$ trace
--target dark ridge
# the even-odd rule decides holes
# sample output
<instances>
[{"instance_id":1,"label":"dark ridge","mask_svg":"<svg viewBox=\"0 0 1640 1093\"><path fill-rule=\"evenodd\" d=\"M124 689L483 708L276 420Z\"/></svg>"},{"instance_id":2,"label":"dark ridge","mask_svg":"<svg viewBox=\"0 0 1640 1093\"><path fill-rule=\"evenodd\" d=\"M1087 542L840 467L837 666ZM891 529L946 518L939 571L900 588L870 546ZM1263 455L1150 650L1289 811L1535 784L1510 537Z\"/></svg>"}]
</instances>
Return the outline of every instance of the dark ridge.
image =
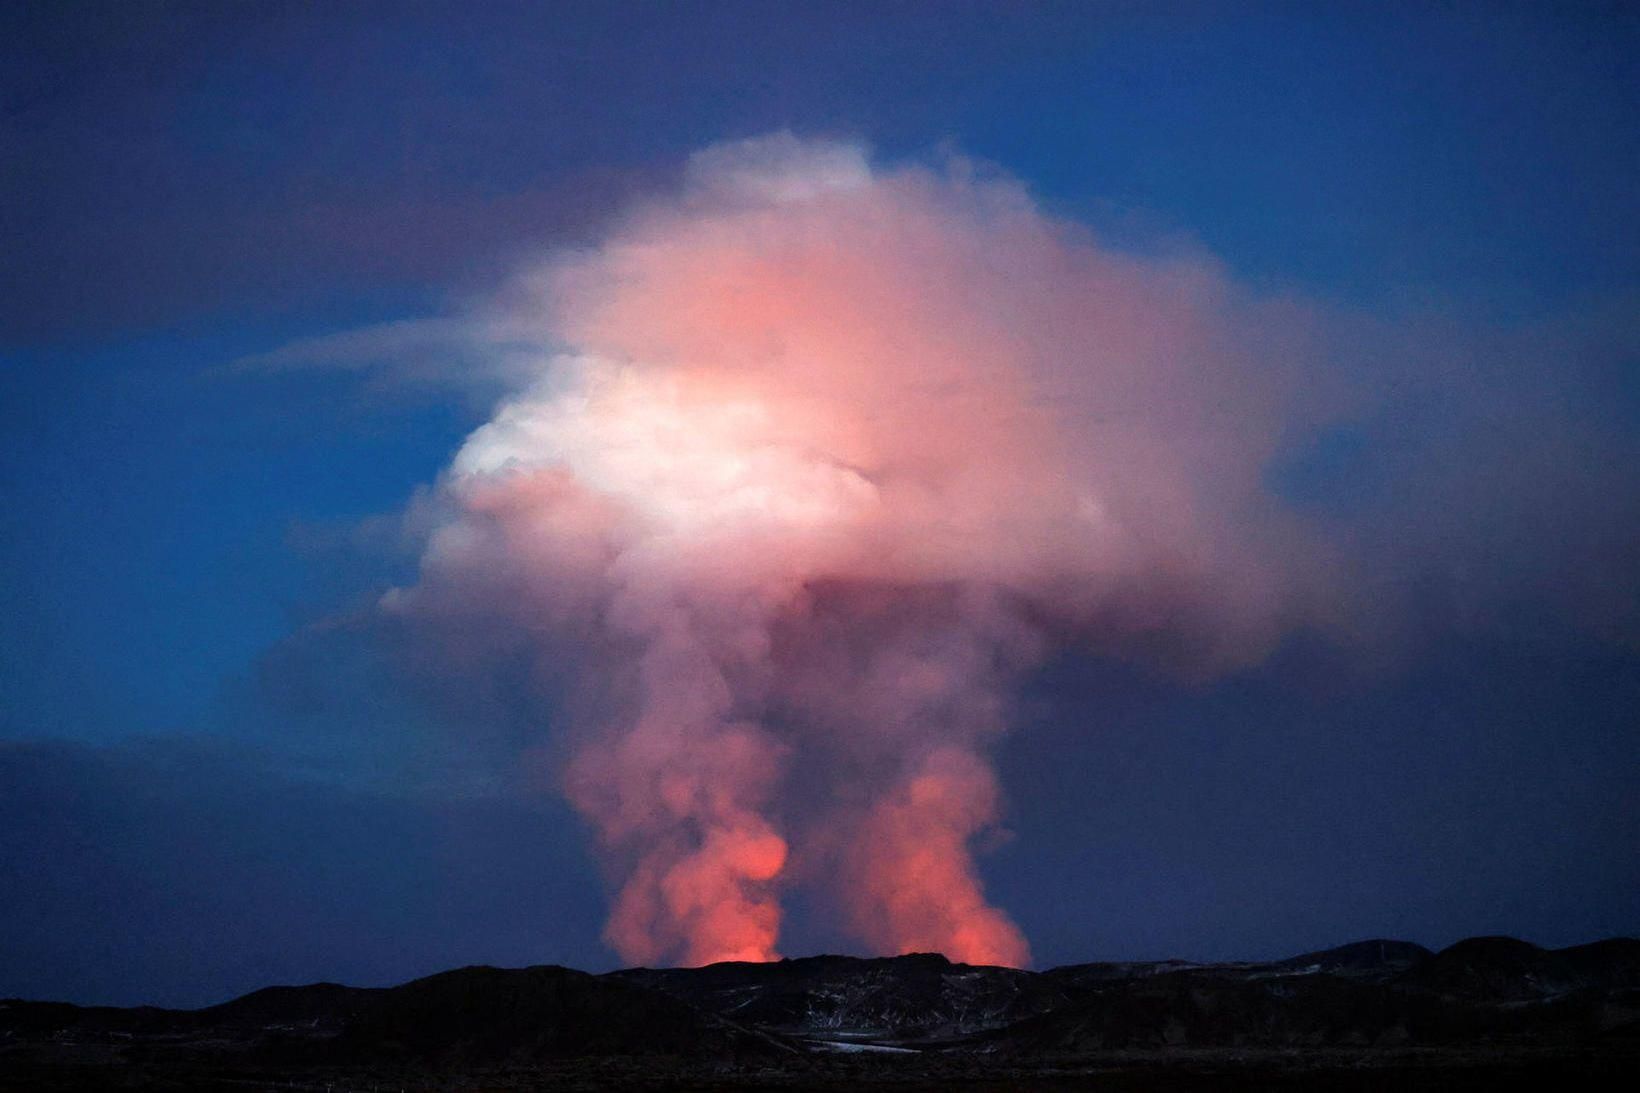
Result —
<instances>
[{"instance_id":1,"label":"dark ridge","mask_svg":"<svg viewBox=\"0 0 1640 1093\"><path fill-rule=\"evenodd\" d=\"M191 1012L201 1024L258 1027L285 1024L321 1025L338 1027L357 1014L372 1000L383 993L382 989L349 987L328 982L301 986L274 986L260 989L227 1002Z\"/></svg>"},{"instance_id":2,"label":"dark ridge","mask_svg":"<svg viewBox=\"0 0 1640 1093\"><path fill-rule=\"evenodd\" d=\"M849 1038L883 1037L903 1041L954 1038L1005 1025L1065 1001L1060 987L1032 972L1002 967L956 964L939 954L919 953L886 958L863 958L829 955L758 964L722 963L689 969L629 969L605 977L661 991L707 1012L786 1034Z\"/></svg>"},{"instance_id":3,"label":"dark ridge","mask_svg":"<svg viewBox=\"0 0 1640 1093\"><path fill-rule=\"evenodd\" d=\"M785 1049L773 1038L715 1018L666 995L631 984L552 965L513 970L476 966L433 975L381 993L345 1027L335 1046L340 1056L351 1059L408 1058L450 1065L517 1063L572 1056L716 1056L769 1055Z\"/></svg>"},{"instance_id":4,"label":"dark ridge","mask_svg":"<svg viewBox=\"0 0 1640 1093\"><path fill-rule=\"evenodd\" d=\"M1101 983L1141 978L1204 967L1231 967L1227 965L1204 965L1176 958L1154 961L1094 962L1060 966L1041 973L1046 977L1069 986L1094 986Z\"/></svg>"},{"instance_id":5,"label":"dark ridge","mask_svg":"<svg viewBox=\"0 0 1640 1093\"><path fill-rule=\"evenodd\" d=\"M1319 973L1300 978L1236 979L1183 971L1136 982L1117 983L1049 1013L989 1035L988 1048L1015 1057L1082 1056L1115 1050L1220 1049L1313 1050L1323 1049L1490 1048L1507 1045L1565 1049L1594 1043L1640 1016L1599 997L1574 996L1529 1007L1461 999L1374 982Z\"/></svg>"},{"instance_id":6,"label":"dark ridge","mask_svg":"<svg viewBox=\"0 0 1640 1093\"><path fill-rule=\"evenodd\" d=\"M1544 1076L1625 1074L1640 1064L1640 941L1625 937L1552 951L1509 937L1465 940L1435 954L1412 943L1377 939L1263 963L1112 962L1069 966L1042 972L954 963L935 953L879 958L819 956L763 964L725 963L689 969L632 969L596 976L561 967L466 967L379 990L325 983L264 989L195 1012L0 1000L0 1088L74 1089L96 1087L224 1088L242 1085L351 1088L382 1078L389 1087L430 1088L405 1075L460 1075L426 1080L438 1088L507 1087L505 1075L559 1075L567 1088L712 1087L714 1074L739 1073L759 1089L781 1076L919 1076L910 1088L948 1088L973 1071L1015 1078L1036 1068L1111 1066L1134 1052L1153 1068L1186 1060L1262 1058L1280 1067L1384 1065L1412 1057L1429 1089L1444 1088L1443 1068L1506 1059L1544 1060Z\"/></svg>"},{"instance_id":7,"label":"dark ridge","mask_svg":"<svg viewBox=\"0 0 1640 1093\"><path fill-rule=\"evenodd\" d=\"M1640 990L1640 938L1613 938L1605 940L1556 950L1555 955L1566 962L1566 966L1590 986L1611 990Z\"/></svg>"},{"instance_id":8,"label":"dark ridge","mask_svg":"<svg viewBox=\"0 0 1640 1093\"><path fill-rule=\"evenodd\" d=\"M1548 999L1582 991L1640 988L1640 940L1619 938L1551 951L1515 938L1496 936L1465 939L1443 950L1408 971L1404 983L1448 996L1504 1002L1520 1002Z\"/></svg>"},{"instance_id":9,"label":"dark ridge","mask_svg":"<svg viewBox=\"0 0 1640 1093\"><path fill-rule=\"evenodd\" d=\"M147 1006L127 1008L94 1006L84 1007L69 1003L13 999L0 999L0 1045L5 1043L7 1035L45 1034L64 1029L82 1029L92 1032L135 1034L160 1031L172 1027L185 1018L185 1011L176 1011Z\"/></svg>"},{"instance_id":10,"label":"dark ridge","mask_svg":"<svg viewBox=\"0 0 1640 1093\"><path fill-rule=\"evenodd\" d=\"M1433 955L1432 951L1417 943L1386 939L1370 939L1324 950L1302 954L1277 962L1278 967L1299 969L1312 967L1337 974L1403 971L1419 964Z\"/></svg>"},{"instance_id":11,"label":"dark ridge","mask_svg":"<svg viewBox=\"0 0 1640 1093\"><path fill-rule=\"evenodd\" d=\"M1506 1001L1521 1001L1561 992L1561 987L1550 952L1528 942L1502 935L1465 939L1441 951L1408 974L1406 982L1445 995L1457 997L1491 997Z\"/></svg>"}]
</instances>

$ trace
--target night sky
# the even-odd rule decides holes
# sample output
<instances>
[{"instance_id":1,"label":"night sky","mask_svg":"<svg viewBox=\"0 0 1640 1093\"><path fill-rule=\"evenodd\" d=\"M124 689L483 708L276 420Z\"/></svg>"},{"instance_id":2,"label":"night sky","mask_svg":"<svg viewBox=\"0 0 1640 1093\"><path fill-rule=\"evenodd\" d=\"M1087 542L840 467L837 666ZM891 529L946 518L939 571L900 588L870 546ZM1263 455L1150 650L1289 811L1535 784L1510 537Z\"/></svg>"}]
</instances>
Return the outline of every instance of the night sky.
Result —
<instances>
[{"instance_id":1,"label":"night sky","mask_svg":"<svg viewBox=\"0 0 1640 1093\"><path fill-rule=\"evenodd\" d=\"M1315 371L1344 393L1285 433L1263 473L1268 492L1351 559L1344 621L1292 628L1257 664L1201 673L1096 643L1064 642L1029 673L1012 730L993 750L1007 805L979 858L988 897L1018 922L1040 967L1096 959L1277 957L1372 936L1438 945L1493 932L1558 946L1640 931L1640 46L1640 17L1627 5L626 4L17 3L0 12L0 992L0 996L199 1006L278 981L383 985L463 964L619 966L600 936L610 896L581 819L558 792L557 710L508 657L450 668L368 618L385 589L416 583L429 489L508 387L500 371L432 335L540 255L595 245L634 203L677 191L693 152L771 133L867 145L879 166L969 160L1020 181L1040 209L1137 258L1186 253L1252 296L1305 301L1333 351ZM864 951L825 908L797 891L788 900L782 952Z\"/></svg>"}]
</instances>

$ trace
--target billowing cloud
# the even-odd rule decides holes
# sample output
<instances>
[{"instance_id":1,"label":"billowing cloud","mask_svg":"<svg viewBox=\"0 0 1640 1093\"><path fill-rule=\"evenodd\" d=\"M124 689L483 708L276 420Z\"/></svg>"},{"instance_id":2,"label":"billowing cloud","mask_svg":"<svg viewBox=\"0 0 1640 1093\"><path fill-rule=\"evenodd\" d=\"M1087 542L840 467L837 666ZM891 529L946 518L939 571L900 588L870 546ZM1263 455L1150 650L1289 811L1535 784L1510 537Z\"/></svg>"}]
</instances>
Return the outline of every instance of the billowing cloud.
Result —
<instances>
[{"instance_id":1,"label":"billowing cloud","mask_svg":"<svg viewBox=\"0 0 1640 1093\"><path fill-rule=\"evenodd\" d=\"M972 855L1002 817L1002 792L986 753L1009 725L1017 682L1054 643L1072 640L1206 674L1258 661L1289 628L1316 620L1327 597L1323 554L1265 487L1265 467L1311 396L1297 387L1316 324L1300 305L1248 296L1203 257L1137 258L1104 249L1080 229L1045 216L1018 184L961 162L880 171L856 145L779 136L710 148L693 158L683 193L634 212L596 248L558 255L509 291L499 322L537 338L530 374L458 452L440 486L446 516L428 539L418 585L389 595L387 609L426 623L450 640L495 625L538 642L541 677L557 686L567 752L562 786L595 830L617 891L606 937L626 960L702 962L777 956L782 887L796 876L823 889L850 930L874 951L936 950L969 961L1026 965L1030 947L1004 910L988 904Z\"/></svg>"}]
</instances>

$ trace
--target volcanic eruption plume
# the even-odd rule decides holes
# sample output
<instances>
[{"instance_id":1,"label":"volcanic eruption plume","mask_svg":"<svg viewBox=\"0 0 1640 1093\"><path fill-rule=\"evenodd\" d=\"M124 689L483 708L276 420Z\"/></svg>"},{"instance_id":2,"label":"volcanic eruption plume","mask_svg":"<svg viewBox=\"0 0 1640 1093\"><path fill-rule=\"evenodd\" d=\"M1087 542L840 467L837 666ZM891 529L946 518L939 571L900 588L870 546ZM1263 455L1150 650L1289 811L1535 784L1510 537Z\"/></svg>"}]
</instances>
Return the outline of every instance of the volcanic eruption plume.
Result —
<instances>
[{"instance_id":1,"label":"volcanic eruption plume","mask_svg":"<svg viewBox=\"0 0 1640 1093\"><path fill-rule=\"evenodd\" d=\"M1294 305L1246 298L1201 257L1132 257L1101 248L1085 231L1044 216L1021 187L962 161L878 171L858 146L777 136L711 148L693 158L681 194L633 212L596 248L557 255L513 290L503 312L509 338L539 347L525 381L464 444L441 484L444 519L427 542L419 585L392 596L397 612L501 622L536 648L541 673L558 681L568 799L593 825L617 890L605 937L630 962L764 960L777 956L782 887L797 880L824 888L845 926L875 952L940 951L959 961L1027 965L1030 949L1008 914L988 903L973 859L975 839L999 823L1001 792L987 753L1012 718L1010 697L1031 667L1064 641L1205 673L1259 659L1309 600L1305 540L1262 489L1261 472L1291 415L1290 365L1305 351L1305 317Z\"/></svg>"}]
</instances>

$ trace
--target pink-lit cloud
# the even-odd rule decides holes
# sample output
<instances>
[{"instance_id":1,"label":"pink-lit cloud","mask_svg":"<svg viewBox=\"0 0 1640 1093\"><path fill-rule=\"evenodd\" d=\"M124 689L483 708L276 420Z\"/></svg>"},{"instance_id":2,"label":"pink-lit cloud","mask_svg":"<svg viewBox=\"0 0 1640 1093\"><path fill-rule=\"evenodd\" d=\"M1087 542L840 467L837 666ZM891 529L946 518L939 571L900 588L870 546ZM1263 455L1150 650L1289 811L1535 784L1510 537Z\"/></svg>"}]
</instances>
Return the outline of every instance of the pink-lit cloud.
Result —
<instances>
[{"instance_id":1,"label":"pink-lit cloud","mask_svg":"<svg viewBox=\"0 0 1640 1093\"><path fill-rule=\"evenodd\" d=\"M986 756L1011 723L1017 683L1055 642L1074 640L1204 674L1257 662L1285 632L1325 614L1326 555L1264 487L1265 467L1314 396L1298 386L1315 339L1314 314L1292 301L1251 297L1202 256L1139 258L1106 250L1081 229L1045 216L1019 184L962 162L879 170L859 146L778 136L708 149L693 160L684 192L635 211L596 248L558 255L511 288L494 321L540 346L518 387L457 453L440 487L444 518L428 539L419 584L388 597L389 610L430 620L480 616L539 639L542 678L554 680L568 718L563 788L594 829L616 890L606 938L625 959L648 962L776 957L782 887L799 875L838 904L842 922L872 951L937 950L964 961L1028 964L1030 947L1005 911L986 902L973 848L1003 817L1003 792ZM823 800L798 806L783 793L795 770L825 785Z\"/></svg>"}]
</instances>

